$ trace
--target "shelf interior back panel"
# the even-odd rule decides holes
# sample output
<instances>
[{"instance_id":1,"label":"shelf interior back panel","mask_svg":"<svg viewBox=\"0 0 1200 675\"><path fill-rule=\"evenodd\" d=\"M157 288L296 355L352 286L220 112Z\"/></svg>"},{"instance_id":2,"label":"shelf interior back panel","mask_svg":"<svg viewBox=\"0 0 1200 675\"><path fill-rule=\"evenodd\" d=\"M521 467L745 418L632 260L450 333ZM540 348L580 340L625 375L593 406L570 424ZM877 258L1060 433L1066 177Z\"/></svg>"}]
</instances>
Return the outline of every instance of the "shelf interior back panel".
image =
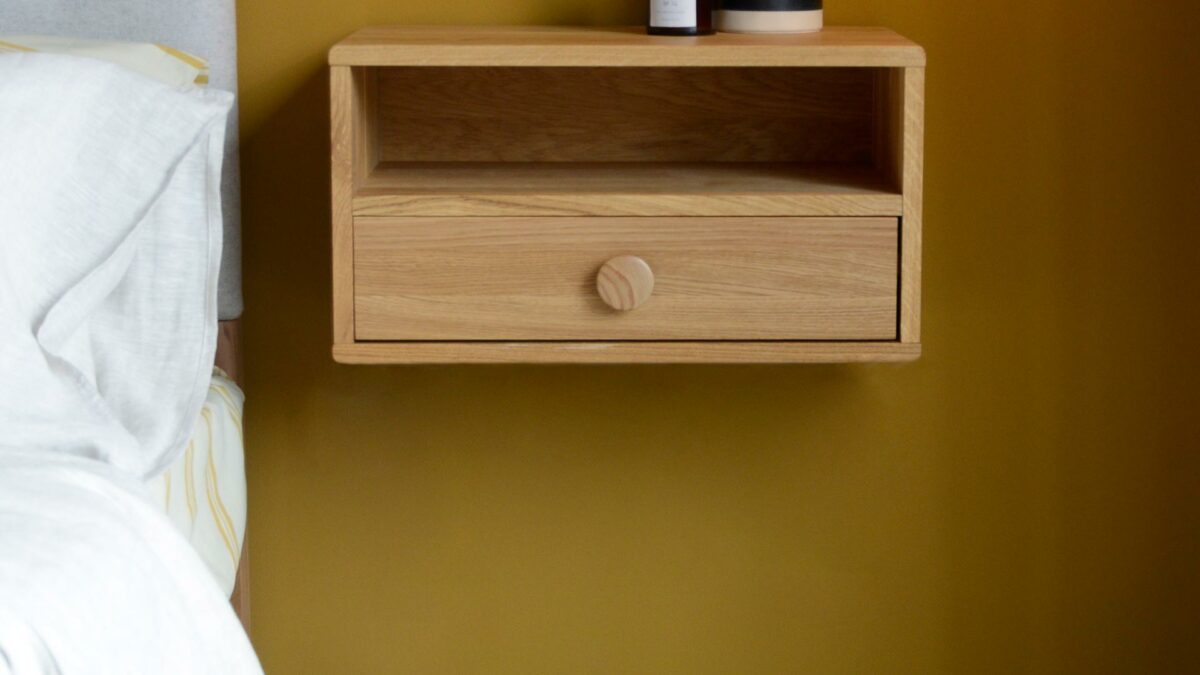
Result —
<instances>
[{"instance_id":1,"label":"shelf interior back panel","mask_svg":"<svg viewBox=\"0 0 1200 675\"><path fill-rule=\"evenodd\" d=\"M366 69L371 128L368 137L380 164L357 186L354 203L355 216L690 216L900 216L901 191L891 166L895 110L886 87L888 68L735 68L388 67Z\"/></svg>"},{"instance_id":2,"label":"shelf interior back panel","mask_svg":"<svg viewBox=\"0 0 1200 675\"><path fill-rule=\"evenodd\" d=\"M386 162L788 162L869 166L876 162L877 68L594 68L397 67L376 69L379 159Z\"/></svg>"}]
</instances>

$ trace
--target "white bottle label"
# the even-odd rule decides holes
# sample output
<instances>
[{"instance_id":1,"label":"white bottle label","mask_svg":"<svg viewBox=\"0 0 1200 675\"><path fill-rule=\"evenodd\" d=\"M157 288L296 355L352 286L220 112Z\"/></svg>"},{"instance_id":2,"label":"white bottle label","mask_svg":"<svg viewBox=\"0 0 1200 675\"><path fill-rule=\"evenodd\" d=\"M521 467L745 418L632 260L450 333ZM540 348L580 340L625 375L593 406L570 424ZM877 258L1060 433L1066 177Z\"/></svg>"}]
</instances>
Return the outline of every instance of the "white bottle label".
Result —
<instances>
[{"instance_id":1,"label":"white bottle label","mask_svg":"<svg viewBox=\"0 0 1200 675\"><path fill-rule=\"evenodd\" d=\"M650 0L650 25L655 27L670 28L692 28L697 26L697 0Z\"/></svg>"}]
</instances>

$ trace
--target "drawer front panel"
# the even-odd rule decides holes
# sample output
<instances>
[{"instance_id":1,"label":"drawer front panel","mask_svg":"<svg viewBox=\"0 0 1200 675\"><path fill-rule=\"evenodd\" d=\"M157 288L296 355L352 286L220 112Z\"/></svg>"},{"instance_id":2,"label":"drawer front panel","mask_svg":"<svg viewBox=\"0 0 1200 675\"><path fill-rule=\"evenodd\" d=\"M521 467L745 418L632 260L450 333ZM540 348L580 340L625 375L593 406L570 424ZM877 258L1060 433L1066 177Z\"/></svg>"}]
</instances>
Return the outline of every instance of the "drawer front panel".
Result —
<instances>
[{"instance_id":1,"label":"drawer front panel","mask_svg":"<svg viewBox=\"0 0 1200 675\"><path fill-rule=\"evenodd\" d=\"M355 339L388 341L533 340L896 340L897 332L899 230L896 218L587 218L357 218L354 227ZM614 310L597 290L597 276L608 261L636 256L651 269L653 289L636 309Z\"/></svg>"}]
</instances>

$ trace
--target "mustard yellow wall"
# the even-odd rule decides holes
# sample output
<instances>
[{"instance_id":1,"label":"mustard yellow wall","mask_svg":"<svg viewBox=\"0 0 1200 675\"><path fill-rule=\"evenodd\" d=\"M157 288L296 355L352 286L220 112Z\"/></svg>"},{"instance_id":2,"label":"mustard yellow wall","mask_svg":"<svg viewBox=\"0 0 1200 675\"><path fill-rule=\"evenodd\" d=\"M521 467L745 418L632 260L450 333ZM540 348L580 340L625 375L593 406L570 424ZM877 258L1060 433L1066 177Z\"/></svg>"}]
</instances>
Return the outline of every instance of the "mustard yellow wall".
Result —
<instances>
[{"instance_id":1,"label":"mustard yellow wall","mask_svg":"<svg viewBox=\"0 0 1200 675\"><path fill-rule=\"evenodd\" d=\"M269 673L843 673L1185 672L1200 663L1200 404L1196 342L1200 337L1200 12L1191 0L829 0L830 23L887 24L926 45L929 59L924 358L916 364L833 367L345 367L330 361L326 48L354 28L369 23L633 23L642 20L642 0L242 0L239 7L246 209L246 340L255 642Z\"/></svg>"}]
</instances>

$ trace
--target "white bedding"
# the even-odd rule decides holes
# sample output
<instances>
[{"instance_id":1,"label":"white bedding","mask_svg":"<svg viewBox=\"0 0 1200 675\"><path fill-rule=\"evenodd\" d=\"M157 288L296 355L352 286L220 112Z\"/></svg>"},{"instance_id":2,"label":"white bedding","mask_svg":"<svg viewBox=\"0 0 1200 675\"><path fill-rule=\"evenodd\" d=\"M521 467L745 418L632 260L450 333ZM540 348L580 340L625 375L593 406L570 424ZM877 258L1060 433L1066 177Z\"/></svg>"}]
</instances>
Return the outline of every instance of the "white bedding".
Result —
<instances>
[{"instance_id":1,"label":"white bedding","mask_svg":"<svg viewBox=\"0 0 1200 675\"><path fill-rule=\"evenodd\" d=\"M33 674L234 674L262 672L228 601L200 559L164 516L140 494L140 483L97 461L72 456L8 450L0 453L0 674L28 675Z\"/></svg>"},{"instance_id":2,"label":"white bedding","mask_svg":"<svg viewBox=\"0 0 1200 675\"><path fill-rule=\"evenodd\" d=\"M184 450L205 399L215 347L217 269L221 240L219 189L224 123L232 99L222 92L174 89L108 64L64 56L17 54L0 57L0 370L0 673L256 673L262 671L226 598L197 555L154 503L143 481L171 465Z\"/></svg>"}]
</instances>

